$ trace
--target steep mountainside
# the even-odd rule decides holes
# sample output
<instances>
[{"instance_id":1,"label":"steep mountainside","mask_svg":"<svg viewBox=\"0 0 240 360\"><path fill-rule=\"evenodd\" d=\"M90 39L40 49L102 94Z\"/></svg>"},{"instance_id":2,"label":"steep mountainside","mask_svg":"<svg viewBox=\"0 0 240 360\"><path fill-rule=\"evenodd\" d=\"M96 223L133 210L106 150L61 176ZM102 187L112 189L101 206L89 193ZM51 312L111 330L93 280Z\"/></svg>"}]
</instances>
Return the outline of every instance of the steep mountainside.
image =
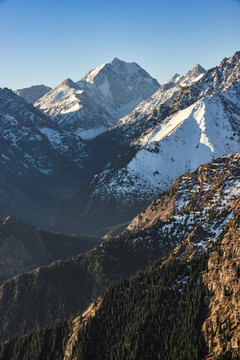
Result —
<instances>
[{"instance_id":1,"label":"steep mountainside","mask_svg":"<svg viewBox=\"0 0 240 360\"><path fill-rule=\"evenodd\" d=\"M144 272L137 275L129 280L122 281L108 289L98 301L94 304L81 316L63 323L41 330L36 330L23 337L15 338L0 345L0 359L18 359L22 354L29 360L33 355L35 359L47 358L59 360L82 359L155 359L160 358L169 359L194 360L201 359L205 349L203 338L199 328L196 323L200 316L202 300L205 294L199 275L200 271L204 270L205 258L199 265L194 262L172 262L162 266L160 261ZM84 315L90 312L91 317Z\"/></svg>"},{"instance_id":2,"label":"steep mountainside","mask_svg":"<svg viewBox=\"0 0 240 360\"><path fill-rule=\"evenodd\" d=\"M240 324L239 320L240 280L239 242L240 236L240 205L239 190L229 185L237 171L239 184L239 163L235 162L239 154L218 161L201 167L197 173L185 176L192 194L191 200L187 190L180 192L181 204L185 201L186 207L180 214L189 216L189 207L199 185L204 196L202 214L209 212L203 223L195 225L195 230L167 256L157 261L143 272L139 272L132 278L119 281L102 294L83 314L66 322L61 322L44 329L37 329L24 336L7 341L0 346L0 359L19 359L23 354L27 360L34 355L36 359L48 358L69 360L74 359L104 359L108 358L129 359L154 359L161 358L173 360L212 359L239 359L239 340ZM221 212L216 206L220 200ZM234 190L237 197L232 202ZM167 202L167 193L162 202ZM216 174L219 165L221 170ZM189 198L186 202L186 192ZM205 238L210 235L208 242ZM207 186L211 183L212 187Z\"/></svg>"},{"instance_id":3,"label":"steep mountainside","mask_svg":"<svg viewBox=\"0 0 240 360\"><path fill-rule=\"evenodd\" d=\"M14 91L17 95L22 96L28 103L33 104L51 90L51 88L47 86L43 85L36 85L27 88L19 89Z\"/></svg>"},{"instance_id":4,"label":"steep mountainside","mask_svg":"<svg viewBox=\"0 0 240 360\"><path fill-rule=\"evenodd\" d=\"M218 356L223 359L229 359L231 354L233 359L238 359L240 355L240 313L239 309L240 295L240 197L233 202L229 211L234 211L236 215L229 221L229 223L210 256L208 262L208 270L203 277L203 281L209 292L209 301L208 305L209 311L208 316L203 325L203 329L210 354L208 358L213 359Z\"/></svg>"},{"instance_id":5,"label":"steep mountainside","mask_svg":"<svg viewBox=\"0 0 240 360\"><path fill-rule=\"evenodd\" d=\"M80 226L87 226L87 221L94 223L96 229L117 224L117 221L126 222L139 211L160 192L168 188L177 177L186 172L195 170L199 165L212 160L222 155L240 150L240 52L237 52L233 57L223 60L219 66L199 75L199 72L195 73L194 68L185 77L184 86L171 82L164 85L152 96L138 105L132 112L118 121L106 134L92 142L90 146L101 143L118 144L113 147L113 152L117 149L114 156L93 179L91 183L85 188L71 201L66 203L59 209L54 218L55 226L62 225L62 229L66 230L68 225L76 229ZM69 219L65 228L64 219Z\"/></svg>"},{"instance_id":6,"label":"steep mountainside","mask_svg":"<svg viewBox=\"0 0 240 360\"><path fill-rule=\"evenodd\" d=\"M87 251L94 247L98 243L100 242L100 239L84 235L74 236L50 232L25 224L10 217L8 217L1 221L0 222L0 284L10 278L21 272L25 272L50 263L55 260L64 259Z\"/></svg>"},{"instance_id":7,"label":"steep mountainside","mask_svg":"<svg viewBox=\"0 0 240 360\"><path fill-rule=\"evenodd\" d=\"M60 129L46 116L29 104L21 97L13 93L12 91L5 88L0 90L0 187L0 217L11 215L31 222L34 221L39 225L48 222L55 206L57 198L63 199L67 189L69 195L73 193L70 186L79 177L80 169L83 165L84 160L88 154L85 143L81 138L73 134L70 134Z\"/></svg>"},{"instance_id":8,"label":"steep mountainside","mask_svg":"<svg viewBox=\"0 0 240 360\"><path fill-rule=\"evenodd\" d=\"M70 79L65 80L42 98L34 104L35 106L53 118L64 130L75 133L85 139L93 138L108 129L108 127L130 111L140 102L145 99L157 90L160 86L157 81L154 79L136 63L127 63L116 58L110 63L101 65L91 71L79 81L75 83Z\"/></svg>"},{"instance_id":9,"label":"steep mountainside","mask_svg":"<svg viewBox=\"0 0 240 360\"><path fill-rule=\"evenodd\" d=\"M49 266L43 267L31 272L19 275L3 284L0 289L0 298L1 338L4 339L9 335L31 329L38 323L42 325L48 324L57 319L65 319L81 311L95 298L101 294L108 285L123 277L127 277L144 268L175 248L172 256L178 258L184 255L200 254L213 242L218 238L224 228L236 215L235 211L231 206L233 201L240 196L240 173L239 169L240 153L224 156L208 164L201 166L193 173L186 174L175 181L172 187L157 198L145 212L135 219L130 228L114 239L110 239L84 255L79 256L74 259L65 261L59 261Z\"/></svg>"}]
</instances>

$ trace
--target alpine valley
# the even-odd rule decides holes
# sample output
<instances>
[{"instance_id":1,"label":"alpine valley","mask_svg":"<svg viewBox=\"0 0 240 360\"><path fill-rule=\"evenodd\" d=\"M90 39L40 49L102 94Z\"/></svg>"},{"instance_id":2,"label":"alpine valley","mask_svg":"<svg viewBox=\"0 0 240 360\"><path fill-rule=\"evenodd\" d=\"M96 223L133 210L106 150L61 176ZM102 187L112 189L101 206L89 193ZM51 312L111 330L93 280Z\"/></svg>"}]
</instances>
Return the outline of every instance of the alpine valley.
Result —
<instances>
[{"instance_id":1,"label":"alpine valley","mask_svg":"<svg viewBox=\"0 0 240 360\"><path fill-rule=\"evenodd\" d=\"M136 63L127 63L117 58L92 70L76 83L68 78L52 89L42 85L16 90L0 89L0 253L0 360L61 359L67 360L146 359L190 360L207 359L240 359L240 50L231 57L223 59L220 65L206 71L197 63L184 75L175 74L162 86Z\"/></svg>"}]
</instances>

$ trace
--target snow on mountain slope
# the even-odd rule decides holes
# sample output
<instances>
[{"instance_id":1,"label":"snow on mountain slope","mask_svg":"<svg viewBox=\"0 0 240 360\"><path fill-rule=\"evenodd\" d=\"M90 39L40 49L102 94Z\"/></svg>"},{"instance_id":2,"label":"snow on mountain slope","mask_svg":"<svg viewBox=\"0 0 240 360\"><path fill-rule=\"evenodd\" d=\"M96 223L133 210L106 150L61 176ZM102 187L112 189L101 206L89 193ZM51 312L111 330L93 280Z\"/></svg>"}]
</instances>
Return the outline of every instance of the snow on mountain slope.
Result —
<instances>
[{"instance_id":1,"label":"snow on mountain slope","mask_svg":"<svg viewBox=\"0 0 240 360\"><path fill-rule=\"evenodd\" d=\"M234 88L230 88L223 95L219 94L203 98L184 110L182 110L167 118L162 122L138 138L133 144L137 146L138 150L136 154L127 165L119 169L105 169L100 175L98 184L94 192L101 197L112 196L120 198L122 202L128 202L133 197L137 196L144 199L149 197L151 193L155 194L166 189L179 175L194 170L199 165L210 161L224 154L237 152L240 148L240 103L239 98L235 98L235 102L230 102L228 95L234 92ZM109 178L108 172L111 171L111 177L106 186L105 178ZM240 88L240 84L238 84L238 91Z\"/></svg>"},{"instance_id":2,"label":"snow on mountain slope","mask_svg":"<svg viewBox=\"0 0 240 360\"><path fill-rule=\"evenodd\" d=\"M137 134L150 126L156 121L158 113L157 109L163 105L166 106L176 97L179 92L181 88L178 86L173 86L172 84L164 85L151 96L145 100L135 107L133 111L121 119L115 124L110 128L110 131L119 128L126 133L127 137L131 137L135 136L135 132ZM132 128L129 126L134 125ZM139 130L139 128L141 122L141 126Z\"/></svg>"},{"instance_id":3,"label":"snow on mountain slope","mask_svg":"<svg viewBox=\"0 0 240 360\"><path fill-rule=\"evenodd\" d=\"M132 138L139 134L139 131L143 131L148 128L155 124L159 116L159 114L163 115L170 105L174 98L176 98L179 93L183 87L188 86L193 83L199 80L203 75L206 71L198 63L189 70L185 76L177 74L173 75L165 84L152 95L137 106L136 106L132 112L119 120L116 124L112 126L110 130L118 128L123 128L120 130L127 134L128 138L130 132Z\"/></svg>"},{"instance_id":4,"label":"snow on mountain slope","mask_svg":"<svg viewBox=\"0 0 240 360\"><path fill-rule=\"evenodd\" d=\"M135 107L140 102L156 91L160 86L156 80L152 78L138 65L134 63L127 63L116 58L111 63L102 65L91 71L79 81L75 83L69 79L64 81L38 101L34 105L41 110L52 117L61 127L67 131L71 131L85 139L89 139L94 137L107 130L107 128Z\"/></svg>"},{"instance_id":5,"label":"snow on mountain slope","mask_svg":"<svg viewBox=\"0 0 240 360\"><path fill-rule=\"evenodd\" d=\"M0 89L0 93L1 137L6 141L8 141L10 146L23 154L24 158L28 160L37 170L41 169L44 172L52 172L50 169L46 170L44 166L37 164L40 160L43 162L48 162L51 157L47 156L52 152L56 152L54 156L63 156L72 162L76 163L81 166L82 159L85 155L85 143L81 138L73 134L69 134L57 126L47 117L32 106L27 104L25 100L14 94L11 90L5 89ZM50 167L55 168L54 162Z\"/></svg>"},{"instance_id":6,"label":"snow on mountain slope","mask_svg":"<svg viewBox=\"0 0 240 360\"><path fill-rule=\"evenodd\" d=\"M110 124L111 116L97 100L94 95L85 91L77 84L70 79L65 80L37 102L34 105L50 117L65 131L73 133L86 139L96 136L107 129Z\"/></svg>"},{"instance_id":7,"label":"snow on mountain slope","mask_svg":"<svg viewBox=\"0 0 240 360\"><path fill-rule=\"evenodd\" d=\"M121 119L110 129L114 131L117 129L123 134L127 136L131 133L131 138L138 136L142 133L177 111L184 109L193 104L193 103L207 95L211 95L220 92L222 92L236 82L240 81L240 51L237 51L232 57L223 59L219 66L214 67L206 72L201 66L197 64L182 78L176 82L178 78L178 74L173 75L173 81L167 81L157 92L137 106L132 112Z\"/></svg>"},{"instance_id":8,"label":"snow on mountain slope","mask_svg":"<svg viewBox=\"0 0 240 360\"><path fill-rule=\"evenodd\" d=\"M43 85L37 85L26 88L20 89L14 91L17 95L22 96L28 103L32 104L38 100L51 90L51 88L47 86Z\"/></svg>"}]
</instances>

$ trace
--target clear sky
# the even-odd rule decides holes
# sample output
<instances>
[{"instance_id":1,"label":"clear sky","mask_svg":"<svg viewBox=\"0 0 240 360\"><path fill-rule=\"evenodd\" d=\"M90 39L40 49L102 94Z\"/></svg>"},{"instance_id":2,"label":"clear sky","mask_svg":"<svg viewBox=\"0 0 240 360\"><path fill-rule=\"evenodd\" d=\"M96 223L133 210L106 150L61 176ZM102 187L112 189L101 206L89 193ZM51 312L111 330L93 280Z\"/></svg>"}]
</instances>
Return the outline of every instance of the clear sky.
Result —
<instances>
[{"instance_id":1,"label":"clear sky","mask_svg":"<svg viewBox=\"0 0 240 360\"><path fill-rule=\"evenodd\" d=\"M175 73L185 74L195 63L199 63L207 69L219 64L223 57L232 56L240 47L240 0L187 0L183 1L175 0L164 1L159 0L20 0L0 0L0 87L8 87L14 89L26 87L42 83L53 87L68 77L76 82L91 69L103 63L109 62L115 57L130 62L135 61L153 76L162 83Z\"/></svg>"}]
</instances>

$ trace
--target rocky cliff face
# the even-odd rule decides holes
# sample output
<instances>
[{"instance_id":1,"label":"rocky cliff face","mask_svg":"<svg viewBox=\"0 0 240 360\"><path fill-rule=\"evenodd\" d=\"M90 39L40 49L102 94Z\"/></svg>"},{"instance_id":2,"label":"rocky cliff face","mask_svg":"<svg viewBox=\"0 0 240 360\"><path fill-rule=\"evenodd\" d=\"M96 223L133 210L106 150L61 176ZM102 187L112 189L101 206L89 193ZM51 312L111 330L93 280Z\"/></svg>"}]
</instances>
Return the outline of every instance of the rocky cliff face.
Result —
<instances>
[{"instance_id":1,"label":"rocky cliff face","mask_svg":"<svg viewBox=\"0 0 240 360\"><path fill-rule=\"evenodd\" d=\"M208 263L208 270L203 276L204 282L209 292L208 305L209 313L203 325L203 329L210 354L208 358L213 359L221 355L226 357L231 355L235 358L239 357L240 341L240 313L239 309L240 293L240 248L239 244L240 236L240 199L238 198L232 202L229 212L234 212L234 215L227 225L220 239L216 244L213 251L210 252Z\"/></svg>"}]
</instances>

